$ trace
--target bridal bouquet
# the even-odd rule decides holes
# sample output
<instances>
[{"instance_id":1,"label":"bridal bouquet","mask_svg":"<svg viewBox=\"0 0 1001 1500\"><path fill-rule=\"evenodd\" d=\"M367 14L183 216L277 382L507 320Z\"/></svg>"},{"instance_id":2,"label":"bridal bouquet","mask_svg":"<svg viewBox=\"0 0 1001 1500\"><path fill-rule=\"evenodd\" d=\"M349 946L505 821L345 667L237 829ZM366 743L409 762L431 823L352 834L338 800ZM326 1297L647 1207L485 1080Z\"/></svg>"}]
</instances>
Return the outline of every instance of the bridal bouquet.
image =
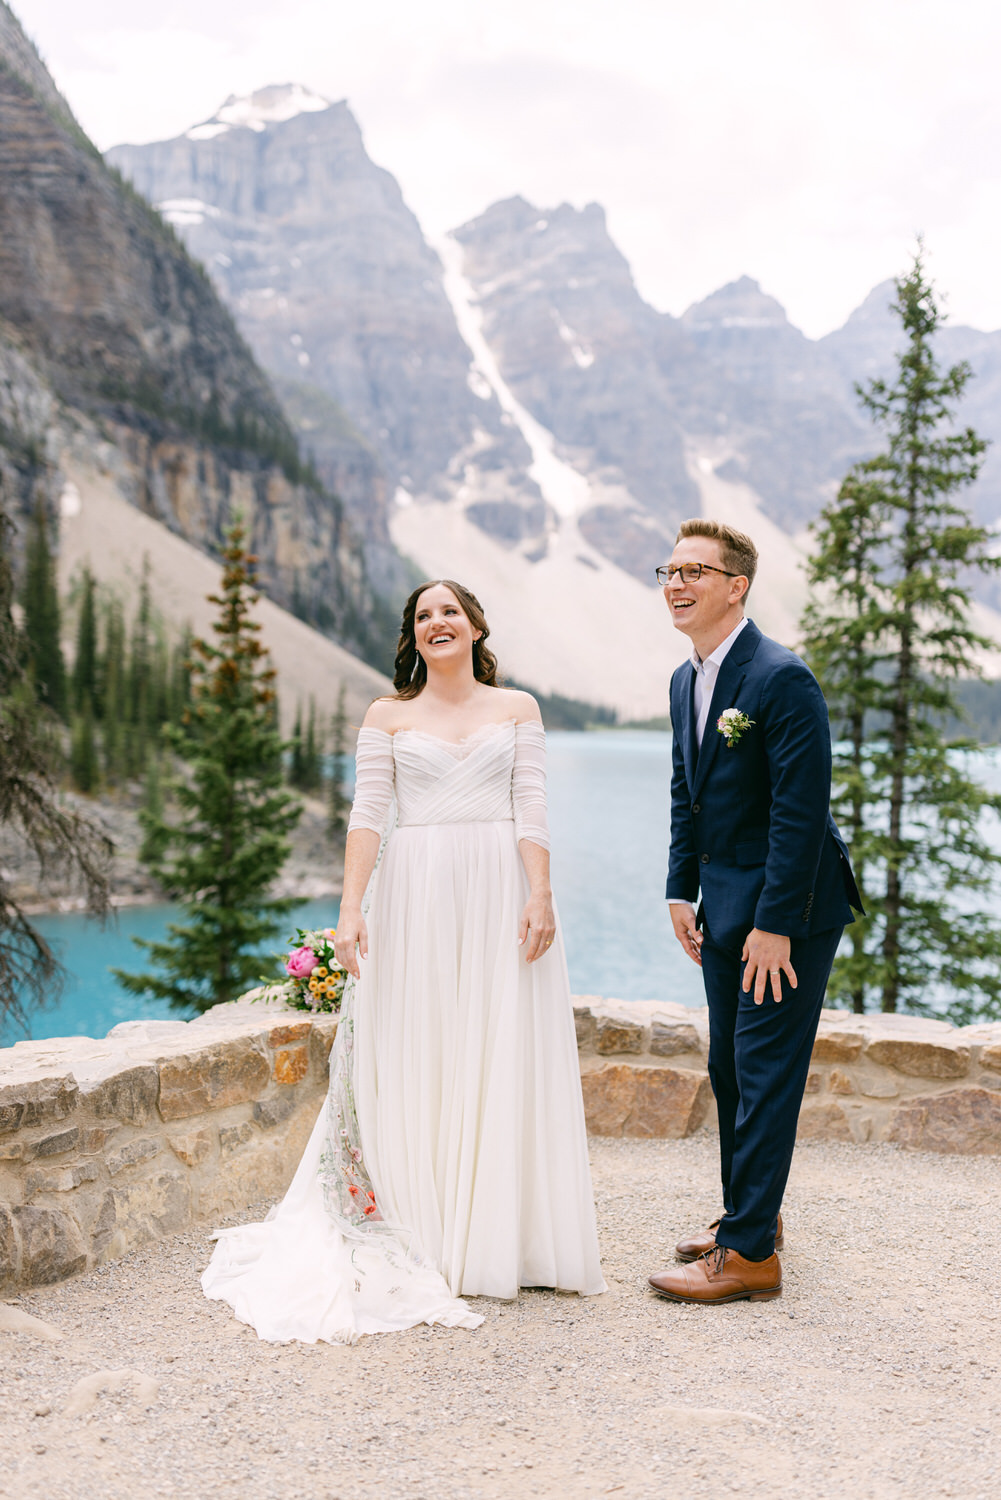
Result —
<instances>
[{"instance_id":1,"label":"bridal bouquet","mask_svg":"<svg viewBox=\"0 0 1001 1500\"><path fill-rule=\"evenodd\" d=\"M295 943L284 965L288 978L278 982L266 982L261 999L282 999L291 1007L314 1012L335 1012L339 1009L347 973L335 959L334 948L335 929L307 930L299 928L290 943Z\"/></svg>"}]
</instances>

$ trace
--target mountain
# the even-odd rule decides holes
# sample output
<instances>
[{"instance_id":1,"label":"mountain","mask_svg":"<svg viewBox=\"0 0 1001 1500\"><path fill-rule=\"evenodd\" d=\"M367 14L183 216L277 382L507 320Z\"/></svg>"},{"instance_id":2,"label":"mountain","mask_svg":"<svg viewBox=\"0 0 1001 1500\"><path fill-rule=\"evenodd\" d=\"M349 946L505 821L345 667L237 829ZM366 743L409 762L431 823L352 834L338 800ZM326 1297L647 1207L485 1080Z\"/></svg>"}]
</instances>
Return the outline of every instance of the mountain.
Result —
<instances>
[{"instance_id":1,"label":"mountain","mask_svg":"<svg viewBox=\"0 0 1001 1500\"><path fill-rule=\"evenodd\" d=\"M793 645L805 592L802 564L807 527L851 464L875 450L879 440L858 403L853 383L890 367L896 335L886 287L878 288L837 334L811 341L790 323L780 304L748 276L722 288L674 319L642 299L599 206L540 208L517 196L496 204L432 246L388 173L370 160L350 109L287 83L228 101L214 116L173 141L113 148L108 159L167 216L218 287L328 482L340 490L378 576L400 593L399 553L426 577L459 576L483 598L502 660L512 675L541 689L614 706L626 717L663 714L669 670L686 654L685 642L670 630L653 576L684 516L709 512L753 532L763 555L751 607L762 627ZM978 375L962 413L989 437L1001 433L1001 336L947 328L942 355L969 358ZM1001 512L1001 463L991 456L974 499L986 519Z\"/></svg>"},{"instance_id":2,"label":"mountain","mask_svg":"<svg viewBox=\"0 0 1001 1500\"><path fill-rule=\"evenodd\" d=\"M463 250L463 267L489 348L513 396L551 433L562 454L591 480L591 497L576 521L584 538L630 574L649 583L651 555L669 553L674 527L698 505L697 489L688 473L675 393L660 367L657 342L661 318L639 298L628 264L608 234L603 210L595 203L578 212L566 205L544 214L519 197L494 205L483 216L457 230L454 237Z\"/></svg>"},{"instance_id":3,"label":"mountain","mask_svg":"<svg viewBox=\"0 0 1001 1500\"><path fill-rule=\"evenodd\" d=\"M370 161L348 105L326 101L293 84L229 99L216 115L173 141L113 148L107 158L174 225L193 255L205 264L259 360L278 380L322 477L342 495L388 573L388 499L399 486L411 493L430 491L474 453L493 468L523 469L529 456L492 398L483 399L469 385L469 356L443 291L441 266L391 175ZM383 479L378 496L345 482L345 475L367 463L376 457Z\"/></svg>"},{"instance_id":4,"label":"mountain","mask_svg":"<svg viewBox=\"0 0 1001 1500\"><path fill-rule=\"evenodd\" d=\"M79 127L9 8L0 0L0 416L0 477L14 510L26 511L41 497L56 516L70 469L109 478L125 499L208 552L217 552L234 505L246 513L266 588L280 604L293 604L360 652L378 650L381 606L366 574L360 546L337 499L311 480L299 456L297 439L278 399L201 266L190 256L170 226L104 161Z\"/></svg>"}]
</instances>

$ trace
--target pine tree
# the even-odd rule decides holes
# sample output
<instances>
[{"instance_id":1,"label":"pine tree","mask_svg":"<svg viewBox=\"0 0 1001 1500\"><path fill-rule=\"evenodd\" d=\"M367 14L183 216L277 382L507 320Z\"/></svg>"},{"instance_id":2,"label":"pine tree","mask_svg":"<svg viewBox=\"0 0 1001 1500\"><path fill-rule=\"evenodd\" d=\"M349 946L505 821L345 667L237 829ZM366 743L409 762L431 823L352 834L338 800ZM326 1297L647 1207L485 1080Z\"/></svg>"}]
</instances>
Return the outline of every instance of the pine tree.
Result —
<instances>
[{"instance_id":1,"label":"pine tree","mask_svg":"<svg viewBox=\"0 0 1001 1500\"><path fill-rule=\"evenodd\" d=\"M158 865L163 859L168 847L165 818L165 802L162 783L161 757L154 747L149 753L143 788L143 801L140 813L140 822L144 835L139 851L139 860L148 866Z\"/></svg>"},{"instance_id":2,"label":"pine tree","mask_svg":"<svg viewBox=\"0 0 1001 1500\"><path fill-rule=\"evenodd\" d=\"M300 703L297 709L291 737L288 764L288 781L290 785L298 790L303 789L305 776L304 747L302 729L302 711Z\"/></svg>"},{"instance_id":3,"label":"pine tree","mask_svg":"<svg viewBox=\"0 0 1001 1500\"><path fill-rule=\"evenodd\" d=\"M339 690L336 709L331 721L331 749L329 761L329 781L327 803L328 808L327 823L328 834L334 839L343 838L346 830L350 800L345 793L344 787L347 761L347 735L346 690L343 681Z\"/></svg>"},{"instance_id":4,"label":"pine tree","mask_svg":"<svg viewBox=\"0 0 1001 1500\"><path fill-rule=\"evenodd\" d=\"M55 779L61 755L51 711L38 704L25 664L29 646L12 619L13 580L9 559L12 527L0 497L0 823L18 830L44 871L61 866L74 869L82 880L90 912L103 915L109 908L108 864L113 849L108 839L87 819L61 805ZM24 911L5 872L0 869L0 1013L26 1025L30 1010L55 994L62 971L50 947Z\"/></svg>"},{"instance_id":5,"label":"pine tree","mask_svg":"<svg viewBox=\"0 0 1001 1500\"><path fill-rule=\"evenodd\" d=\"M110 598L104 612L104 653L101 661L100 682L102 739L105 777L110 784L117 785L127 773L127 741L128 727L126 722L127 702L125 656L125 629L121 606L117 598Z\"/></svg>"},{"instance_id":6,"label":"pine tree","mask_svg":"<svg viewBox=\"0 0 1001 1500\"><path fill-rule=\"evenodd\" d=\"M126 683L125 720L128 726L125 761L130 775L139 775L144 771L154 730L153 685L151 681L152 647L152 605L149 581L149 558L144 556L136 614L133 627Z\"/></svg>"},{"instance_id":7,"label":"pine tree","mask_svg":"<svg viewBox=\"0 0 1001 1500\"><path fill-rule=\"evenodd\" d=\"M24 633L27 640L32 677L40 699L62 718L67 716L66 674L61 644L61 613L55 566L49 542L48 520L44 504L40 501L36 506L27 544L22 599L24 615Z\"/></svg>"},{"instance_id":8,"label":"pine tree","mask_svg":"<svg viewBox=\"0 0 1001 1500\"><path fill-rule=\"evenodd\" d=\"M96 609L94 580L89 568L85 568L83 573L77 621L76 646L72 677L72 697L74 706L80 713L88 703L92 711L97 698L97 676L98 658Z\"/></svg>"},{"instance_id":9,"label":"pine tree","mask_svg":"<svg viewBox=\"0 0 1001 1500\"><path fill-rule=\"evenodd\" d=\"M151 654L149 707L151 732L155 739L161 727L171 720L171 660L170 651L162 621L157 619L155 623Z\"/></svg>"},{"instance_id":10,"label":"pine tree","mask_svg":"<svg viewBox=\"0 0 1001 1500\"><path fill-rule=\"evenodd\" d=\"M954 410L972 373L965 363L941 371L932 343L943 318L919 251L908 274L897 281L895 308L906 337L893 382L876 380L858 394L887 440L883 453L855 467L815 527L817 546L808 571L817 594L804 619L806 648L828 699L837 735L834 760L834 804L848 838L870 916L849 933L853 951L837 960L831 988L861 1010L871 996L886 1010L945 1011L960 1022L979 1016L1001 1017L1001 923L985 907L1001 862L986 827L1001 815L1001 800L966 769L972 741L948 741L942 727L947 715L961 716L954 682L976 672L977 652L994 644L974 629L969 574L1001 568L990 531L977 525L955 496L977 477L985 445L972 430L955 427Z\"/></svg>"},{"instance_id":11,"label":"pine tree","mask_svg":"<svg viewBox=\"0 0 1001 1500\"><path fill-rule=\"evenodd\" d=\"M322 737L318 730L315 700L311 695L309 702L309 712L303 748L303 789L310 792L319 790L322 784L322 766L323 754Z\"/></svg>"},{"instance_id":12,"label":"pine tree","mask_svg":"<svg viewBox=\"0 0 1001 1500\"><path fill-rule=\"evenodd\" d=\"M182 724L191 707L191 662L193 637L190 626L186 625L171 655L168 688L168 705L165 722L178 727Z\"/></svg>"},{"instance_id":13,"label":"pine tree","mask_svg":"<svg viewBox=\"0 0 1001 1500\"><path fill-rule=\"evenodd\" d=\"M874 948L873 897L869 891L871 867L879 864L880 852L872 847L868 820L869 798L875 784L872 757L879 744L868 736L882 702L892 658L892 641L883 624L887 596L882 564L887 538L880 505L879 485L868 478L863 464L847 475L835 500L823 510L813 528L820 546L809 561L809 578L817 591L804 611L803 624L807 657L826 691L836 743L832 799L833 812L852 853L853 868L860 890L865 892L866 916L858 915L845 934L850 954L839 953L830 992L851 1000L853 1011L864 1012L866 995L881 984L881 959Z\"/></svg>"},{"instance_id":14,"label":"pine tree","mask_svg":"<svg viewBox=\"0 0 1001 1500\"><path fill-rule=\"evenodd\" d=\"M267 960L260 945L276 937L292 901L269 898L268 890L290 852L287 836L299 818L301 807L282 789L282 742L273 720L274 674L250 611L256 601L254 559L246 550L244 524L236 523L227 533L221 594L209 596L218 609L215 644L199 639L192 642L192 701L187 724L164 731L170 746L188 765L188 774L174 782L175 822L147 813L144 822L148 839L160 840L164 853L149 863L159 882L179 898L186 922L170 926L166 942L139 942L158 972L117 975L129 992L165 998L175 1005L203 1010L216 1003L237 998L260 973Z\"/></svg>"},{"instance_id":15,"label":"pine tree","mask_svg":"<svg viewBox=\"0 0 1001 1500\"><path fill-rule=\"evenodd\" d=\"M90 699L86 697L74 717L72 728L70 758L70 774L73 785L79 792L90 793L96 790L100 777L99 760L96 742L93 712Z\"/></svg>"}]
</instances>

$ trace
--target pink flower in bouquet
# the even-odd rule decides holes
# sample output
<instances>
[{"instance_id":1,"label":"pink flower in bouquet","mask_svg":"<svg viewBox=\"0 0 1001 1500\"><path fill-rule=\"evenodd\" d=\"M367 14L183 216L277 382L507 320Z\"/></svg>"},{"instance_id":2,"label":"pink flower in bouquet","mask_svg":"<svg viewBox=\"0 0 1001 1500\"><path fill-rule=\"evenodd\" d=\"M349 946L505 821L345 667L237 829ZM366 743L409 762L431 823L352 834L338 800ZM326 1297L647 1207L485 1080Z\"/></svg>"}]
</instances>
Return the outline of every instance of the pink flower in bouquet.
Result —
<instances>
[{"instance_id":1,"label":"pink flower in bouquet","mask_svg":"<svg viewBox=\"0 0 1001 1500\"><path fill-rule=\"evenodd\" d=\"M287 973L293 977L298 978L307 977L318 964L318 960L312 949L307 946L303 946L291 952L285 966Z\"/></svg>"}]
</instances>

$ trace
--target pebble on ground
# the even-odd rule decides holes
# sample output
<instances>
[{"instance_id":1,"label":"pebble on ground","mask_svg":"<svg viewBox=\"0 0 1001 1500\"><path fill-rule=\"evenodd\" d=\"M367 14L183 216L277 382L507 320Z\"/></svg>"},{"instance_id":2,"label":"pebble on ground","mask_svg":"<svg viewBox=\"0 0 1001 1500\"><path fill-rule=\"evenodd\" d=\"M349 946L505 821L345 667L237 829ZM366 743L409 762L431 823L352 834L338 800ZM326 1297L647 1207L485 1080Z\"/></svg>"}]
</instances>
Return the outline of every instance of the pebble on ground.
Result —
<instances>
[{"instance_id":1,"label":"pebble on ground","mask_svg":"<svg viewBox=\"0 0 1001 1500\"><path fill-rule=\"evenodd\" d=\"M268 1345L201 1293L197 1279L211 1252L209 1225L148 1247L75 1280L0 1303L0 1492L17 1500L195 1500L230 1495L252 1500L491 1500L495 1497L613 1497L648 1500L737 1492L760 1500L958 1496L994 1500L1001 1494L1001 1390L998 1383L1001 1269L997 1159L932 1156L881 1146L806 1144L798 1148L785 1204L784 1295L775 1301L700 1308L667 1303L647 1291L646 1276L671 1262L674 1240L717 1215L716 1141L705 1134L683 1141L592 1140L593 1172L608 1293L595 1299L526 1290L515 1303L477 1302L487 1321L475 1332L424 1328L364 1339L353 1347ZM261 1217L260 1206L228 1223Z\"/></svg>"}]
</instances>

